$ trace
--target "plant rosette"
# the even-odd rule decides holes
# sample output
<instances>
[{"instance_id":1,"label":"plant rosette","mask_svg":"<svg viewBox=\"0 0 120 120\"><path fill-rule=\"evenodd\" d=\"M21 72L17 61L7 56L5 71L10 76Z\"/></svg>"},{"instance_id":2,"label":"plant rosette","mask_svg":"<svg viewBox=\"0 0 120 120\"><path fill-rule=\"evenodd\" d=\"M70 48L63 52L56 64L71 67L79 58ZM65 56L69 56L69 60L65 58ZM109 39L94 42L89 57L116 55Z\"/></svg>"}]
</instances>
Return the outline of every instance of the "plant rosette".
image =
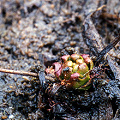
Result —
<instances>
[{"instance_id":1,"label":"plant rosette","mask_svg":"<svg viewBox=\"0 0 120 120\"><path fill-rule=\"evenodd\" d=\"M90 58L88 54L84 54L80 55L76 54L71 54L73 55L63 55L61 58L61 62L57 62L53 63L53 64L50 68L46 68L45 72L50 75L55 76L55 80L61 82L61 85L65 85L66 87L71 88L82 90L87 90L89 89L91 85L90 70L94 69L93 68L93 62Z\"/></svg>"}]
</instances>

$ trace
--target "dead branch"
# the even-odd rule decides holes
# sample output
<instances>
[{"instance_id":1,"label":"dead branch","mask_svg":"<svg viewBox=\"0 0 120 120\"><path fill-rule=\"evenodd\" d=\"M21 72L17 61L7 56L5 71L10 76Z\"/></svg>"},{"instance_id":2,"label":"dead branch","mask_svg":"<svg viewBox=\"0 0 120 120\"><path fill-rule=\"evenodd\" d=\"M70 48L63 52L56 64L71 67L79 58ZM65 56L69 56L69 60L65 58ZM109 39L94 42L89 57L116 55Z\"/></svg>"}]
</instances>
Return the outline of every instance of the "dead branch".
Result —
<instances>
[{"instance_id":1,"label":"dead branch","mask_svg":"<svg viewBox=\"0 0 120 120\"><path fill-rule=\"evenodd\" d=\"M20 71L12 70L4 69L0 68L0 72L12 74L16 74L26 76L38 77L38 74L36 73L30 72ZM53 80L55 79L49 76L46 76L45 74L45 79L47 79L51 81L55 81Z\"/></svg>"},{"instance_id":2,"label":"dead branch","mask_svg":"<svg viewBox=\"0 0 120 120\"><path fill-rule=\"evenodd\" d=\"M4 69L0 68L0 72L12 74L17 74L26 76L30 76L37 77L39 75L36 73L31 72L19 71L12 70Z\"/></svg>"}]
</instances>

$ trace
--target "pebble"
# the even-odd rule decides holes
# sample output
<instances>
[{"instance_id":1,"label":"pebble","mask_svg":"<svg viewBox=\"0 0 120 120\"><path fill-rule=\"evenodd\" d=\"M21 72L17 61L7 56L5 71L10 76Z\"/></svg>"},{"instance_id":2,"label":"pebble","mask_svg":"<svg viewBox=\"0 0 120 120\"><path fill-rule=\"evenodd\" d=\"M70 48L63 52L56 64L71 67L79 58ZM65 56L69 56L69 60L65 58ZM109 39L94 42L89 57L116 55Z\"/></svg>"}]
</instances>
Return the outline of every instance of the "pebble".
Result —
<instances>
[{"instance_id":1,"label":"pebble","mask_svg":"<svg viewBox=\"0 0 120 120\"><path fill-rule=\"evenodd\" d=\"M5 119L7 119L7 117L8 116L4 115L0 118L4 120Z\"/></svg>"}]
</instances>

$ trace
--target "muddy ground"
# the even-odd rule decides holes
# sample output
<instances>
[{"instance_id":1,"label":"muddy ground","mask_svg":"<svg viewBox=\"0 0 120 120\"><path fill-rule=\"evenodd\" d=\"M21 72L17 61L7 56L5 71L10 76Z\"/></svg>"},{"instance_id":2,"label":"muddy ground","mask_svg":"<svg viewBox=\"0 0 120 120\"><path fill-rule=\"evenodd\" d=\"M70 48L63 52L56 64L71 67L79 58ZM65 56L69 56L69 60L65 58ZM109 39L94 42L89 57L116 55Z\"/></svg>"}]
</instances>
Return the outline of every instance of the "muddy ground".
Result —
<instances>
[{"instance_id":1,"label":"muddy ground","mask_svg":"<svg viewBox=\"0 0 120 120\"><path fill-rule=\"evenodd\" d=\"M91 57L99 56L98 53L115 39L115 37L119 35L120 21L120 4L119 0L52 0L0 0L0 68L4 68L8 69L17 70L30 71L30 68L36 65L43 64L46 66L50 66L53 61L57 61L62 54L67 54L66 50L70 47L79 54L90 54ZM39 78L34 78L27 76L16 75L3 73L0 73L0 118L8 120L13 119L11 120L44 119L72 119L89 120L87 119L96 120L116 120L120 119L120 73L120 41L107 55L109 57L104 57L104 61L101 60L99 64L107 63L107 68L109 69L107 73L103 72L102 80L95 81L95 86L89 90L80 92L72 91L63 91L61 90L57 93L65 95L60 95L57 97L47 95L41 90ZM106 5L102 12L94 15L95 16L90 16L93 23L91 23L96 28L93 30L88 28L88 32L90 32L90 34L86 32L86 25L85 19L100 7L103 5ZM90 37L92 42L93 38L98 38L97 39L98 44L94 43L90 43L85 40ZM56 102L61 104L54 104L51 102ZM101 37L99 42L98 36ZM92 33L94 30L98 31ZM96 37L92 34L96 34ZM62 49L64 51L61 53Z\"/></svg>"}]
</instances>

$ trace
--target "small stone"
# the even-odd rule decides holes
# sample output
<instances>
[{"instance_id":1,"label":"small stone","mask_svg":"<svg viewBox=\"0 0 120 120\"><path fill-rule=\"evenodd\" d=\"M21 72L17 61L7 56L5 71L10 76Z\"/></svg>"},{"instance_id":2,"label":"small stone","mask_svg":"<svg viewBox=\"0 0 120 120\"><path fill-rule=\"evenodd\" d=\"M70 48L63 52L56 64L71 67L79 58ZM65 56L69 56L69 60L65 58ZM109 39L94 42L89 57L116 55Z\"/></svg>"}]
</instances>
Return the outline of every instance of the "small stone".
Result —
<instances>
[{"instance_id":1,"label":"small stone","mask_svg":"<svg viewBox=\"0 0 120 120\"><path fill-rule=\"evenodd\" d=\"M15 117L13 115L9 115L9 119L11 119Z\"/></svg>"},{"instance_id":2,"label":"small stone","mask_svg":"<svg viewBox=\"0 0 120 120\"><path fill-rule=\"evenodd\" d=\"M47 33L50 34L52 33L52 30L48 30Z\"/></svg>"},{"instance_id":3,"label":"small stone","mask_svg":"<svg viewBox=\"0 0 120 120\"><path fill-rule=\"evenodd\" d=\"M50 8L53 9L55 8L54 4L51 4Z\"/></svg>"},{"instance_id":4,"label":"small stone","mask_svg":"<svg viewBox=\"0 0 120 120\"><path fill-rule=\"evenodd\" d=\"M76 41L70 41L70 45L72 46L76 45Z\"/></svg>"},{"instance_id":5,"label":"small stone","mask_svg":"<svg viewBox=\"0 0 120 120\"><path fill-rule=\"evenodd\" d=\"M0 118L3 119L7 119L7 117L8 116L4 115Z\"/></svg>"}]
</instances>

